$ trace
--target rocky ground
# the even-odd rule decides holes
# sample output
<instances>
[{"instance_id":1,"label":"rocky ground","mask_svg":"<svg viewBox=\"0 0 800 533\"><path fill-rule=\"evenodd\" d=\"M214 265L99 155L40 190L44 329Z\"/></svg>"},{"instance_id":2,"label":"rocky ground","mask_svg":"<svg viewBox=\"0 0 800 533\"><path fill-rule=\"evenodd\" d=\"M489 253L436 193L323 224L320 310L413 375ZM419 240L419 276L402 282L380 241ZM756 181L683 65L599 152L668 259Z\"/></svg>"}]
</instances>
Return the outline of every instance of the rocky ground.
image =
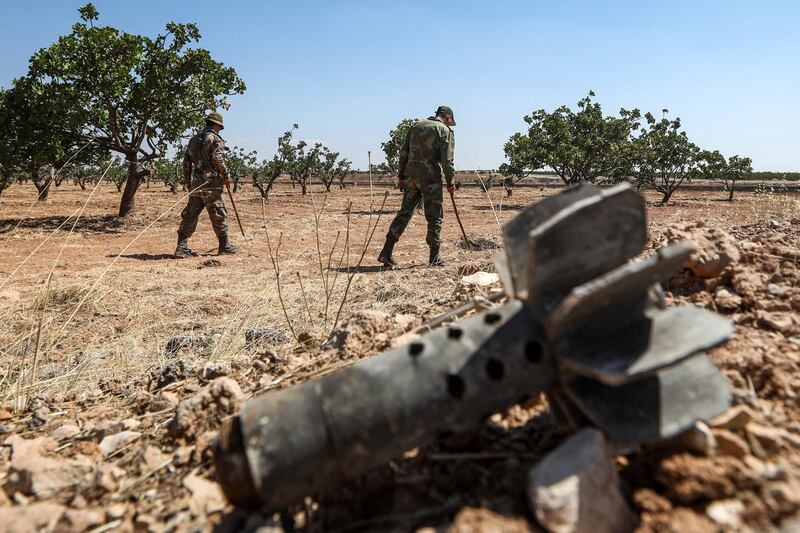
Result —
<instances>
[{"instance_id":1,"label":"rocky ground","mask_svg":"<svg viewBox=\"0 0 800 533\"><path fill-rule=\"evenodd\" d=\"M528 471L571 432L555 423L543 396L496 414L473 433L455 435L424 449L410 450L402 458L279 515L263 516L231 508L215 482L210 446L221 421L234 415L246 397L320 376L410 338L426 320L475 297L482 301L497 285L490 279L472 284L459 280L463 274L491 269L492 243L498 241L489 204L475 190L463 209L469 233L484 239L487 250L471 257L455 247L457 229L448 229L450 267L433 274L423 267L393 273L365 270L354 277L352 294L332 335L322 326L320 290L310 296L313 319L300 320L304 303L297 286L287 278L286 299L299 339L289 331L274 293L260 303L272 309L265 316L236 304L269 280L265 243L253 244L248 256L213 264L213 256L180 262L179 277L158 282L141 280L166 260L175 227L156 227L158 238L144 239L130 251L157 257L144 263L132 256L123 263L143 272L121 274L71 322L63 317L110 260L108 253L84 255L68 247L57 290L42 292L50 262L32 260L27 276L0 289L3 314L0 420L0 531L192 531L367 530L526 531L538 529L527 498ZM626 502L634 512L638 531L797 530L800 511L800 214L796 199L748 197L733 206L696 198L674 208L651 208L651 246L689 236L702 252L665 286L668 302L690 302L729 316L737 324L733 340L709 353L734 386L735 406L728 412L671 444L615 458ZM308 201L303 209L275 223L285 232L302 222L306 234L287 244L288 266L310 279L317 259ZM18 372L31 370L30 355L40 343L34 334L21 349L22 331L35 331L40 309L60 309L42 345L50 350L35 369L36 387L25 385ZM8 275L46 233L7 229L0 236L5 260L1 272ZM236 288L198 302L174 288L208 272L235 276ZM109 250L109 238L123 244L147 224L135 219L116 233L90 226L78 231L82 243ZM98 336L121 343L118 352L151 353L146 365L127 361L114 350L77 371ZM162 305L157 312L130 302L155 300L167 291L178 307ZM542 193L531 191L498 216L500 223ZM81 330L75 337L58 340L58 327L69 322ZM341 197L330 208L340 222L345 217L348 199ZM246 216L258 221L260 205L241 201ZM5 206L7 219L20 220L23 209ZM363 212L354 225L362 236L369 214ZM326 251L339 228L322 235ZM417 224L408 239L420 238L425 228ZM372 243L367 263L381 245ZM63 282L73 275L81 284Z\"/></svg>"}]
</instances>

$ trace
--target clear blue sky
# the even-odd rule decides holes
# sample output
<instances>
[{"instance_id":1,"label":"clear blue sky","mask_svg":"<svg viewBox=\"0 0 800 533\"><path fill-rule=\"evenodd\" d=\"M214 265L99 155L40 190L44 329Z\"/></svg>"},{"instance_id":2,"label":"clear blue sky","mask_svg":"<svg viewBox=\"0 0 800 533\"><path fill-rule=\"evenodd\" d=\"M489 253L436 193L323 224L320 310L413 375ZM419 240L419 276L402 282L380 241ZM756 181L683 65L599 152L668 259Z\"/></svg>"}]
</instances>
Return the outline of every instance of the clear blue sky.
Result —
<instances>
[{"instance_id":1,"label":"clear blue sky","mask_svg":"<svg viewBox=\"0 0 800 533\"><path fill-rule=\"evenodd\" d=\"M800 170L800 2L793 0L756 2L732 0L654 1L569 1L411 0L388 2L358 0L274 1L138 0L134 2L96 0L101 22L135 33L156 34L169 20L197 23L203 35L201 43L217 59L235 68L249 86L245 95L232 98L232 110L225 115L227 140L271 156L277 135L299 122L302 138L321 140L365 169L368 149L380 161L380 144L389 129L403 117L426 117L440 104L452 106L458 122L456 163L458 168L496 168L503 160L502 146L510 134L523 128L522 116L535 109L574 103L592 89L609 114L623 105L659 113L663 107L682 119L689 136L702 147L751 156L756 170ZM14 77L24 74L30 53L71 29L83 0L4 0L4 28L0 35L0 84L7 86Z\"/></svg>"}]
</instances>

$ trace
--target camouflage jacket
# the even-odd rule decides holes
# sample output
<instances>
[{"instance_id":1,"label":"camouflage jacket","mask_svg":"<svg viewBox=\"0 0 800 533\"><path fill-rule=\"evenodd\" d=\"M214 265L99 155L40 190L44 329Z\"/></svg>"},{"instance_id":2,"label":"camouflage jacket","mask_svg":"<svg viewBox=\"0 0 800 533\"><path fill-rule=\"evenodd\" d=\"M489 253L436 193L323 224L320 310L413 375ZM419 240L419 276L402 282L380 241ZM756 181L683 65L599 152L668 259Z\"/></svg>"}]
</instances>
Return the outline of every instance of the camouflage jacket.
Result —
<instances>
[{"instance_id":1,"label":"camouflage jacket","mask_svg":"<svg viewBox=\"0 0 800 533\"><path fill-rule=\"evenodd\" d=\"M451 184L454 176L454 157L455 141L453 131L436 117L430 117L416 123L410 128L400 152L399 167L399 177L404 178L410 178L421 181L438 181L440 184L443 173L447 184Z\"/></svg>"},{"instance_id":2,"label":"camouflage jacket","mask_svg":"<svg viewBox=\"0 0 800 533\"><path fill-rule=\"evenodd\" d=\"M228 174L224 161L224 153L225 147L223 139L211 129L207 129L192 136L188 144L184 157L183 166L185 179L192 175L192 189L204 183L210 181L213 187L222 187L222 177Z\"/></svg>"}]
</instances>

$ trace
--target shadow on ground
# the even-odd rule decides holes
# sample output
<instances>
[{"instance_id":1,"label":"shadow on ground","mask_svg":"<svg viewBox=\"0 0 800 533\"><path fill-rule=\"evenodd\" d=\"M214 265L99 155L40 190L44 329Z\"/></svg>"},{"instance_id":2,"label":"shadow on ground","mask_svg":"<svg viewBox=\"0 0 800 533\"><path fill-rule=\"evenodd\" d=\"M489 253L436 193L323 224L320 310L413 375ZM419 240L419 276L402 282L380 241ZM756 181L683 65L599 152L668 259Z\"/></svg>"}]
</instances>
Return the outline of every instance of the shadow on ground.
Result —
<instances>
[{"instance_id":1,"label":"shadow on ground","mask_svg":"<svg viewBox=\"0 0 800 533\"><path fill-rule=\"evenodd\" d=\"M494 205L494 210L499 212L502 208L502 211L520 211L524 209L531 204L503 204L502 207L499 203ZM477 211L493 211L492 207L487 205L478 205L476 206L471 206L471 209Z\"/></svg>"},{"instance_id":2,"label":"shadow on ground","mask_svg":"<svg viewBox=\"0 0 800 533\"><path fill-rule=\"evenodd\" d=\"M16 228L48 231L52 231L60 227L64 231L69 231L75 222L74 217L62 216L0 220L0 234L9 233ZM115 215L97 215L95 216L81 216L75 225L74 231L80 233L123 233L124 223Z\"/></svg>"},{"instance_id":3,"label":"shadow on ground","mask_svg":"<svg viewBox=\"0 0 800 533\"><path fill-rule=\"evenodd\" d=\"M165 253L161 254L139 253L135 254L123 254L118 257L143 261L173 260L178 260L183 258L170 254ZM105 257L113 258L117 257L116 254L109 254Z\"/></svg>"}]
</instances>

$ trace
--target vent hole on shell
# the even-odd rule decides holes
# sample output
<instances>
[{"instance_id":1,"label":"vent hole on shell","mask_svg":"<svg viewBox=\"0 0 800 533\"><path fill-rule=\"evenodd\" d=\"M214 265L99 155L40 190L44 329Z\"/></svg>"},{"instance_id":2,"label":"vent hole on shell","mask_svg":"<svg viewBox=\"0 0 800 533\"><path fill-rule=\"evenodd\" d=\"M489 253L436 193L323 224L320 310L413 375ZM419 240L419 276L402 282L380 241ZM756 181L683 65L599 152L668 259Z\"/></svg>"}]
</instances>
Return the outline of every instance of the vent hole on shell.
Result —
<instances>
[{"instance_id":1,"label":"vent hole on shell","mask_svg":"<svg viewBox=\"0 0 800 533\"><path fill-rule=\"evenodd\" d=\"M448 330L448 336L450 339L457 340L461 338L463 334L463 330L461 328L455 327L450 327Z\"/></svg>"},{"instance_id":2,"label":"vent hole on shell","mask_svg":"<svg viewBox=\"0 0 800 533\"><path fill-rule=\"evenodd\" d=\"M409 355L413 357L417 357L417 356L421 355L424 350L424 344L420 342L414 342L409 345Z\"/></svg>"},{"instance_id":3,"label":"vent hole on shell","mask_svg":"<svg viewBox=\"0 0 800 533\"><path fill-rule=\"evenodd\" d=\"M487 374L489 378L495 381L499 381L503 379L504 375L504 365L499 359L491 358L487 361L485 369Z\"/></svg>"},{"instance_id":4,"label":"vent hole on shell","mask_svg":"<svg viewBox=\"0 0 800 533\"><path fill-rule=\"evenodd\" d=\"M544 350L542 346L539 342L535 340L531 340L526 343L525 348L525 358L531 363L535 364L540 363L542 359L544 354Z\"/></svg>"},{"instance_id":5,"label":"vent hole on shell","mask_svg":"<svg viewBox=\"0 0 800 533\"><path fill-rule=\"evenodd\" d=\"M492 325L496 324L501 321L502 316L498 313L493 312L486 314L484 319L486 323L487 324Z\"/></svg>"},{"instance_id":6,"label":"vent hole on shell","mask_svg":"<svg viewBox=\"0 0 800 533\"><path fill-rule=\"evenodd\" d=\"M460 399L463 397L465 390L465 384L462 378L453 374L447 375L447 389L450 396L456 399Z\"/></svg>"}]
</instances>

